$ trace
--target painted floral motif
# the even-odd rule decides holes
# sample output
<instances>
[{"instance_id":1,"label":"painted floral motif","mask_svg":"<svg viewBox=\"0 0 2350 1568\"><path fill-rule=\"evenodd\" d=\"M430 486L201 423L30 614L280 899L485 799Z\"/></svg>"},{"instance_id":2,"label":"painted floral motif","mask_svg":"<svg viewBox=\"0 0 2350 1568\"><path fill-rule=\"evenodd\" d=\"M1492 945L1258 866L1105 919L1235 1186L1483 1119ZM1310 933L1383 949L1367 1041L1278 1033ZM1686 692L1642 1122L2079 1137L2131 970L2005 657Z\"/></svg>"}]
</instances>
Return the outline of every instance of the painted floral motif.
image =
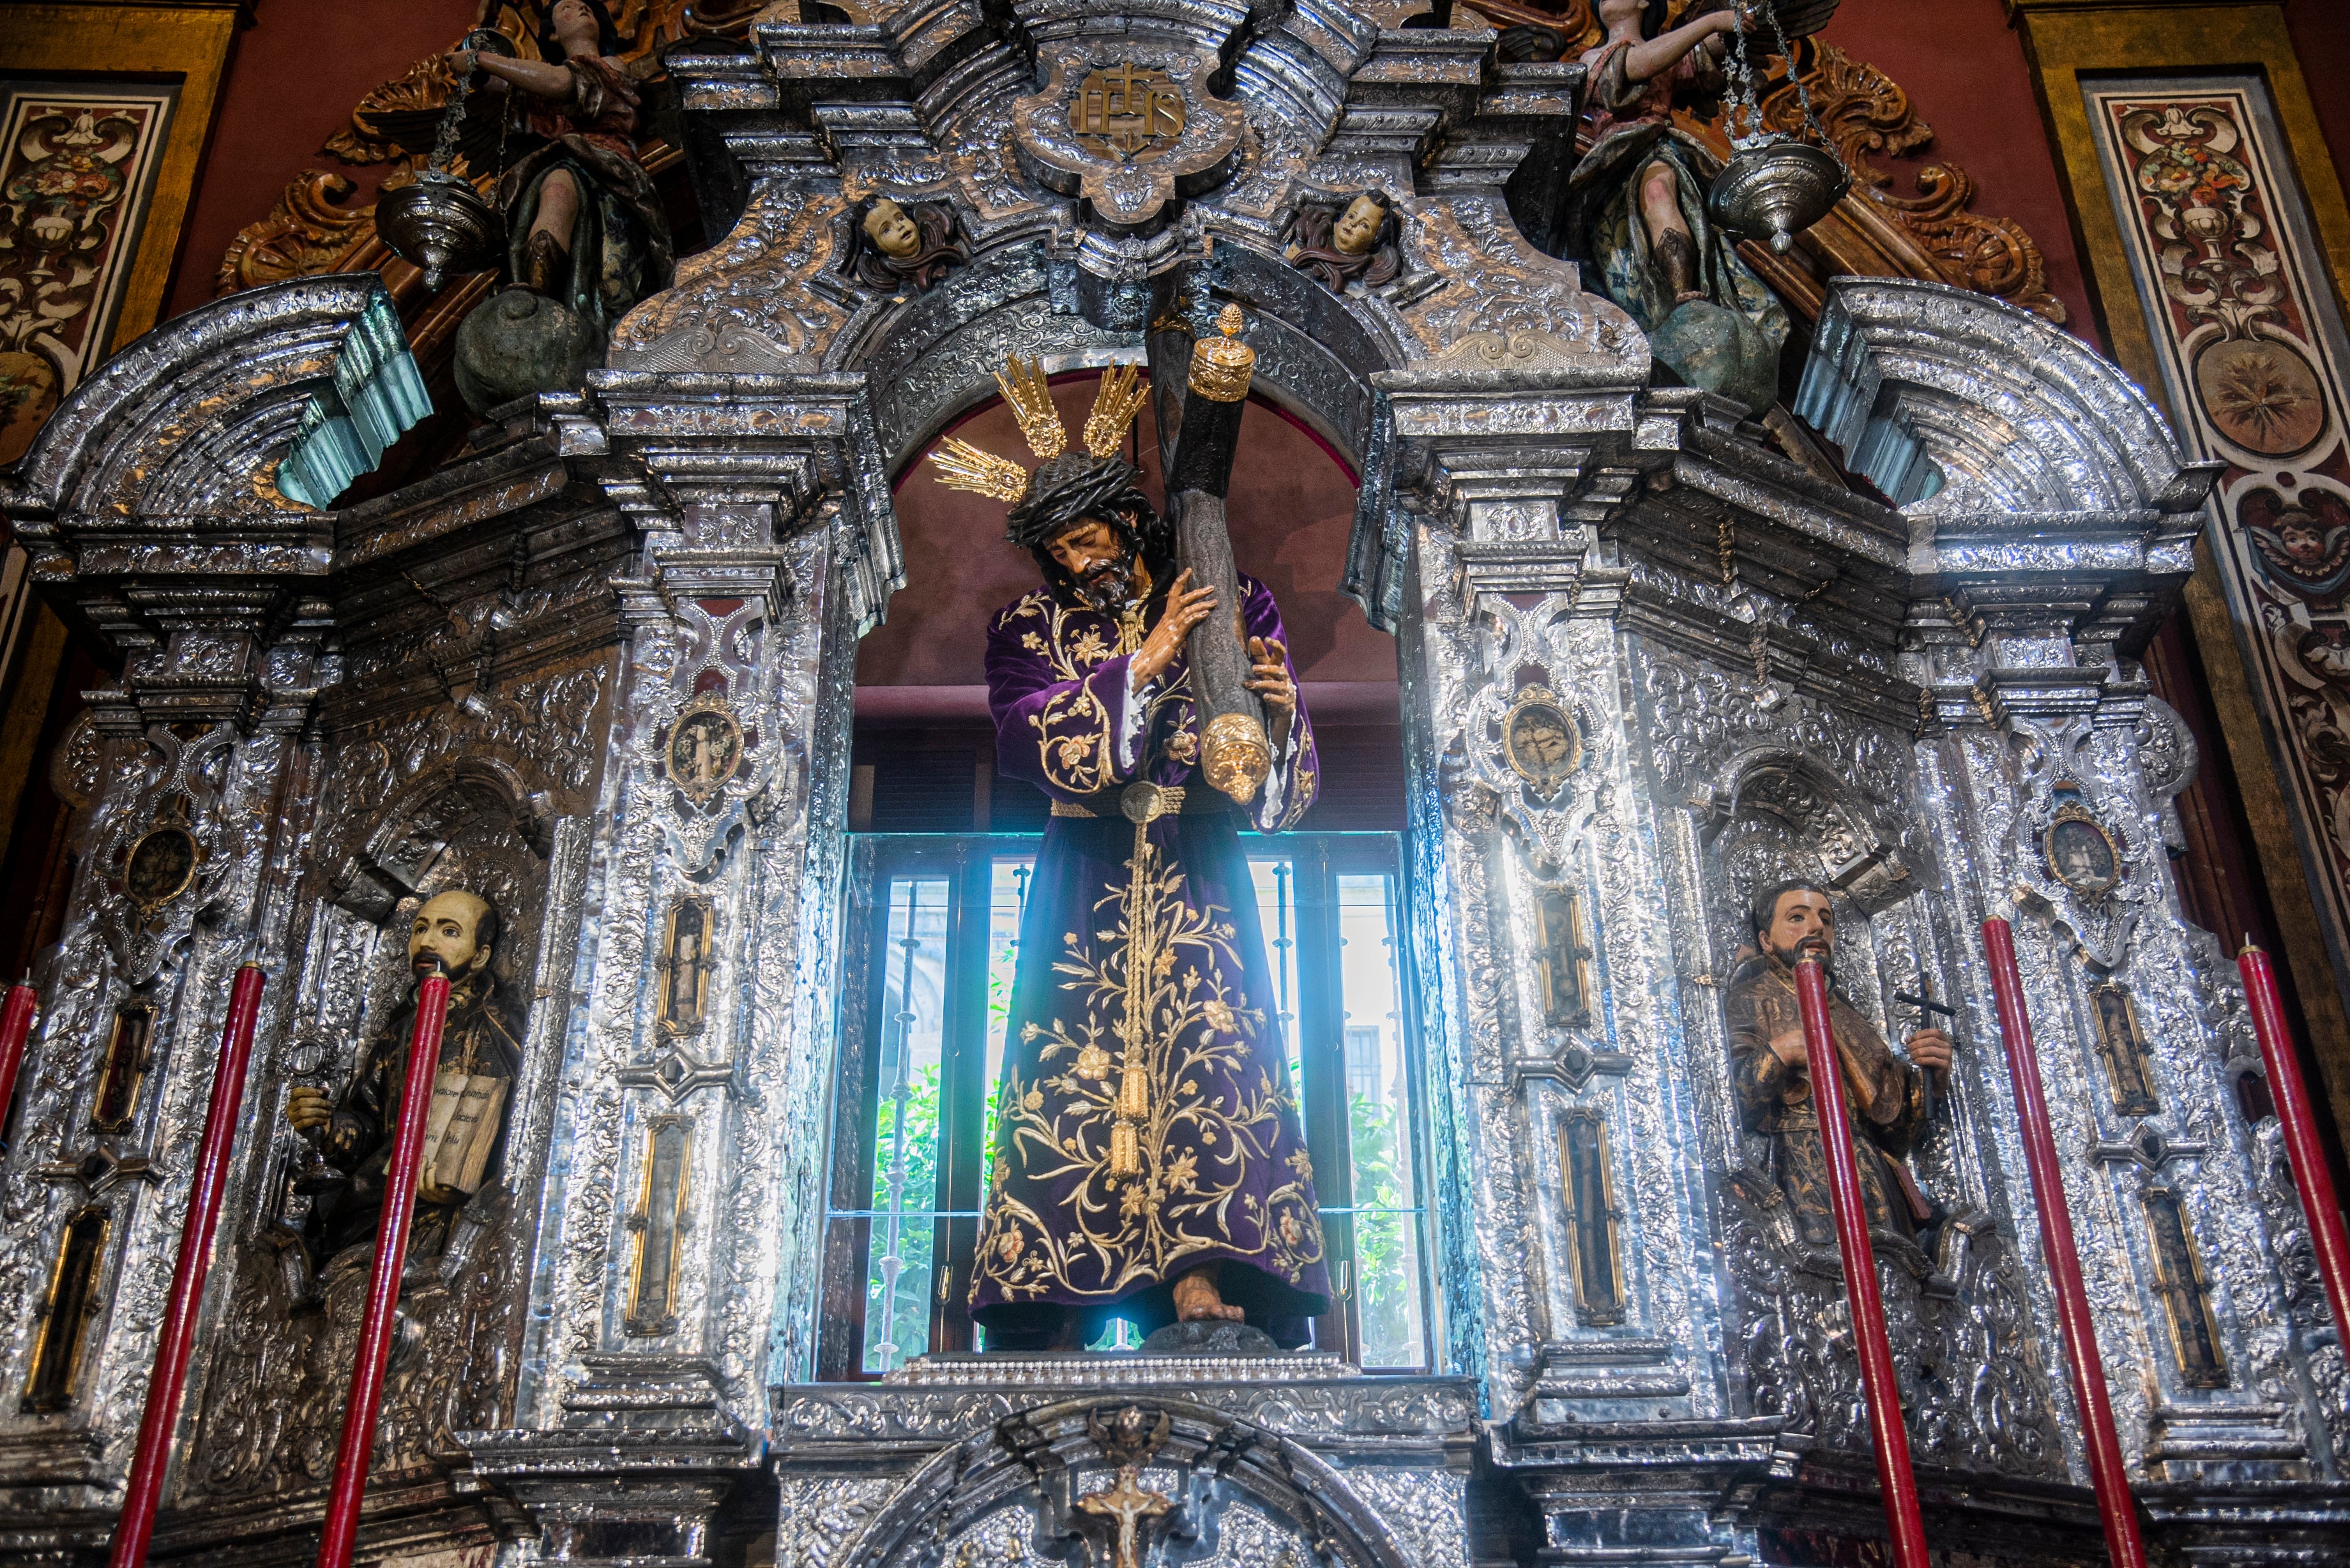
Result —
<instances>
[{"instance_id":1,"label":"painted floral motif","mask_svg":"<svg viewBox=\"0 0 2350 1568\"><path fill-rule=\"evenodd\" d=\"M20 457L48 414L105 351L137 244L139 192L162 139L170 100L167 94L137 99L21 94L0 106L0 465Z\"/></svg>"},{"instance_id":2,"label":"painted floral motif","mask_svg":"<svg viewBox=\"0 0 2350 1568\"><path fill-rule=\"evenodd\" d=\"M2259 629L2251 672L2258 694L2291 750L2290 785L2308 846L2330 868L2322 887L2337 931L2350 929L2350 448L2345 448L2340 393L2345 368L2331 363L2332 293L2322 265L2282 216L2299 202L2251 87L2215 83L2209 91L2133 94L2119 86L2096 94L2099 125L2122 176L2120 202L2134 266L2160 307L2151 320L2168 375L2172 408L2196 445L2228 463L2218 488L2225 522L2215 541L2234 619Z\"/></svg>"}]
</instances>

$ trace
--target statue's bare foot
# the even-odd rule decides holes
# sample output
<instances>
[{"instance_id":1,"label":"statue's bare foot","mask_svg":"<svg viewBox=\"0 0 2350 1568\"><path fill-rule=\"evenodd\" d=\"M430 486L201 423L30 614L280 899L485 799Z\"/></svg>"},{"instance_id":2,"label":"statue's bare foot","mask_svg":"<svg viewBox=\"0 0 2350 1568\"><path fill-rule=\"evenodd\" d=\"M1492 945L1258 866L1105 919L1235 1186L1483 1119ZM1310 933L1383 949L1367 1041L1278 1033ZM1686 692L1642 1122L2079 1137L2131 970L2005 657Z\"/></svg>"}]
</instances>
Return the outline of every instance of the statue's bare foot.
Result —
<instances>
[{"instance_id":1,"label":"statue's bare foot","mask_svg":"<svg viewBox=\"0 0 2350 1568\"><path fill-rule=\"evenodd\" d=\"M1242 1322L1244 1318L1243 1309L1222 1302L1217 1282L1219 1265L1207 1263L1180 1276L1173 1283L1172 1292L1179 1322L1212 1321Z\"/></svg>"}]
</instances>

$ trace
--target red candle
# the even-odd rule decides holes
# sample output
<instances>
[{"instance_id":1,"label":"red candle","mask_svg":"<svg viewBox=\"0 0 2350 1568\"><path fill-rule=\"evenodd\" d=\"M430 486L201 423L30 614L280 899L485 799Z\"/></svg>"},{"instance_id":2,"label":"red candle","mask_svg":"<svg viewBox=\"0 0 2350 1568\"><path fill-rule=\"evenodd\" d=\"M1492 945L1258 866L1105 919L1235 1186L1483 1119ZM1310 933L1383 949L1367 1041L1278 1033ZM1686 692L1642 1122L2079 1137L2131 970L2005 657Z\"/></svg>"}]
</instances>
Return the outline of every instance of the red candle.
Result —
<instances>
[{"instance_id":1,"label":"red candle","mask_svg":"<svg viewBox=\"0 0 2350 1568\"><path fill-rule=\"evenodd\" d=\"M388 1169L358 1352L354 1365L317 1564L319 1568L349 1568L371 1457L396 1306L400 1295L432 1087L437 1073L450 987L446 977L436 972L421 982L393 1153Z\"/></svg>"},{"instance_id":2,"label":"red candle","mask_svg":"<svg viewBox=\"0 0 2350 1568\"><path fill-rule=\"evenodd\" d=\"M5 1132L5 1122L37 1005L37 993L27 979L11 987L0 1007L0 1132Z\"/></svg>"},{"instance_id":3,"label":"red candle","mask_svg":"<svg viewBox=\"0 0 2350 1568\"><path fill-rule=\"evenodd\" d=\"M2032 1185L2043 1256L2054 1280L2060 1330L2067 1353L2075 1406L2084 1425L2084 1440L2110 1559L2119 1568L2144 1568L2146 1557L2112 1411L2066 1203L2009 923L1993 917L1981 929Z\"/></svg>"},{"instance_id":4,"label":"red candle","mask_svg":"<svg viewBox=\"0 0 2350 1568\"><path fill-rule=\"evenodd\" d=\"M2350 1337L2350 1238L2346 1238L2332 1176L2315 1129L2314 1116L2288 1029L2272 966L2267 953L2248 942L2240 953L2239 963L2266 1070L2271 1096L2281 1122L2286 1150L2337 1334Z\"/></svg>"},{"instance_id":5,"label":"red candle","mask_svg":"<svg viewBox=\"0 0 2350 1568\"><path fill-rule=\"evenodd\" d=\"M1859 1183L1837 1046L1834 1041L1824 968L1816 957L1806 955L1795 968L1814 1106L1826 1154L1832 1205L1870 1424L1877 1475L1897 1568L1929 1568L1927 1547L1868 1229L1867 1210Z\"/></svg>"},{"instance_id":6,"label":"red candle","mask_svg":"<svg viewBox=\"0 0 2350 1568\"><path fill-rule=\"evenodd\" d=\"M234 1141L265 975L257 965L248 962L236 971L213 1077L205 1124L195 1162L188 1204L122 1512L112 1541L111 1568L141 1568L146 1562L167 1468Z\"/></svg>"}]
</instances>

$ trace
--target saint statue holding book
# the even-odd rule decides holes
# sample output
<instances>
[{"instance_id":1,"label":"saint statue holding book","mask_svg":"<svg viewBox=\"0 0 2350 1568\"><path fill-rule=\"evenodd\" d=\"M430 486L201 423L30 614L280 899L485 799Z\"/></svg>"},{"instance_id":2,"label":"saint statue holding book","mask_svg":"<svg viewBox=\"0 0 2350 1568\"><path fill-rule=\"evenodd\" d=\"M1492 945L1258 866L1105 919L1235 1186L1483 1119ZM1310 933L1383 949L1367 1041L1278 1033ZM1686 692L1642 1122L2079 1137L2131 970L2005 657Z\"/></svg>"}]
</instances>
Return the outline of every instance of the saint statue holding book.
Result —
<instances>
[{"instance_id":1,"label":"saint statue holding book","mask_svg":"<svg viewBox=\"0 0 2350 1568\"><path fill-rule=\"evenodd\" d=\"M452 981L448 1010L428 1119L410 1254L425 1257L441 1251L456 1215L494 1174L502 1146L504 1112L520 1064L519 1023L503 1009L490 965L499 930L498 913L485 898L470 890L452 889L432 897L415 914L408 949L412 977L419 981L437 970ZM322 1088L296 1087L290 1094L286 1113L289 1123L317 1145L326 1163L345 1179L319 1195L312 1215L312 1237L319 1256L331 1260L349 1251L362 1262L377 1231L405 1086L417 1009L412 992L359 1052L351 1079L332 1101Z\"/></svg>"}]
</instances>

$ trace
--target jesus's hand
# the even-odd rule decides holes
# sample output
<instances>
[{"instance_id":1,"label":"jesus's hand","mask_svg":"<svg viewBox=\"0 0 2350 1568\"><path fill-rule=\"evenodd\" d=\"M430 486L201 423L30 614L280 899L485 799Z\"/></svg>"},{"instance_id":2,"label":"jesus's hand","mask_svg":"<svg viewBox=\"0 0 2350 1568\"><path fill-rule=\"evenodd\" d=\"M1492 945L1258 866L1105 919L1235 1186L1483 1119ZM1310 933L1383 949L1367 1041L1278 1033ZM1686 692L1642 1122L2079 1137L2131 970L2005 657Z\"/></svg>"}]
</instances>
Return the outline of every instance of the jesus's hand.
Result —
<instances>
[{"instance_id":1,"label":"jesus's hand","mask_svg":"<svg viewBox=\"0 0 2350 1568\"><path fill-rule=\"evenodd\" d=\"M1247 689L1257 693L1265 709L1272 747L1277 753L1286 745L1297 706L1297 691L1287 669L1285 646L1276 639L1251 638L1247 645L1253 667L1251 676L1243 683Z\"/></svg>"},{"instance_id":2,"label":"jesus's hand","mask_svg":"<svg viewBox=\"0 0 2350 1568\"><path fill-rule=\"evenodd\" d=\"M1186 567L1170 585L1164 612L1139 649L1129 658L1128 673L1137 688L1158 678L1174 659L1189 632L1204 620L1216 603L1215 590L1211 587L1190 587L1191 573Z\"/></svg>"}]
</instances>

